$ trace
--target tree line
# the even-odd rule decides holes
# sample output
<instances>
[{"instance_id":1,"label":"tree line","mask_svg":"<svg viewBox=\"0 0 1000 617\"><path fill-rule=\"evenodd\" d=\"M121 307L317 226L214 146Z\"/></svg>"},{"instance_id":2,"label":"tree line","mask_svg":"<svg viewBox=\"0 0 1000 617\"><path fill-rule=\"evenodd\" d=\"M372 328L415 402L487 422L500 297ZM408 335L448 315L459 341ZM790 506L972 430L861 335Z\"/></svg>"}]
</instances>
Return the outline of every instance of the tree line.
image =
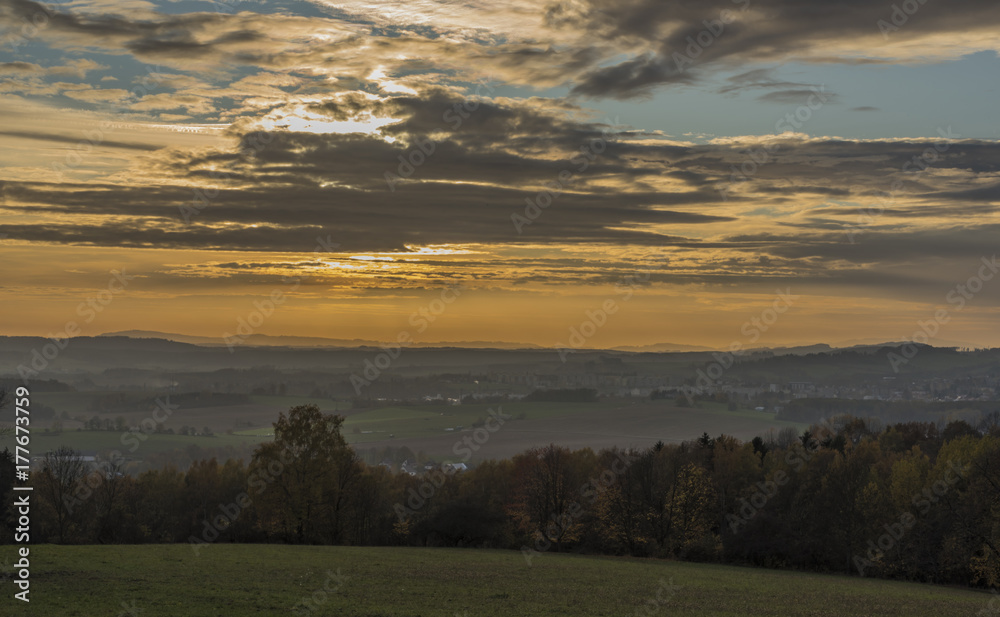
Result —
<instances>
[{"instance_id":1,"label":"tree line","mask_svg":"<svg viewBox=\"0 0 1000 617\"><path fill-rule=\"evenodd\" d=\"M642 449L573 450L553 445L531 449L507 460L486 461L465 472L444 468L416 477L365 464L343 439L341 416L323 414L314 406L299 406L278 417L273 441L259 445L248 465L241 460L200 460L184 471L169 466L129 477L115 460L94 469L76 453L66 448L47 454L43 468L32 473L35 499L31 543L191 543L195 553L216 542L487 547L520 550L529 565L551 550L613 554L789 568L986 587L1000 585L1000 427L911 422L882 427L878 422L844 415L813 425L801 435L788 431L746 442L724 435ZM0 464L0 504L9 509L13 464ZM0 512L11 527L12 511Z\"/></svg>"}]
</instances>

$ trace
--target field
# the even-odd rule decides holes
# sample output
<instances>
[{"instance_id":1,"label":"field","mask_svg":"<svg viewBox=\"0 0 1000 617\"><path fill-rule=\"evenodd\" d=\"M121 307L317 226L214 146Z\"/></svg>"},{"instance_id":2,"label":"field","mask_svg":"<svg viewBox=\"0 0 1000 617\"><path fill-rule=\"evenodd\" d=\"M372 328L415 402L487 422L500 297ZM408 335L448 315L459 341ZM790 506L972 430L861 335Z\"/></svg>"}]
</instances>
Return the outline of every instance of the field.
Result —
<instances>
[{"instance_id":1,"label":"field","mask_svg":"<svg viewBox=\"0 0 1000 617\"><path fill-rule=\"evenodd\" d=\"M260 438L235 435L189 436L162 434L152 434L142 441L137 437L133 441L127 434L124 444L122 440L123 433L114 431L74 431L46 435L39 433L31 435L31 448L32 456L42 456L45 452L67 445L86 453L104 453L116 450L127 456L139 458L148 454L184 449L194 445L204 448L209 448L247 444L251 445L260 442ZM0 450L6 445L13 448L13 441L9 436L0 438ZM133 455L130 451L130 446L138 444Z\"/></svg>"},{"instance_id":2,"label":"field","mask_svg":"<svg viewBox=\"0 0 1000 617\"><path fill-rule=\"evenodd\" d=\"M230 446L253 446L273 434L271 423L277 419L279 413L297 405L315 404L328 413L337 412L342 413L347 404L330 400L287 396L250 396L248 404L224 405L209 407L182 407L172 411L162 426L178 433L183 426L191 426L200 433L208 426L213 435L188 435L156 433L134 437L123 431L81 430L83 423L75 419L62 420L63 429L59 433L43 431L53 423L44 421L32 425L31 452L35 457L65 445L89 454L119 450L127 456L140 459L150 454L180 450L195 446L206 449ZM52 407L59 416L64 412L72 418L90 418L95 415L102 419L124 418L127 425L134 426L153 418L152 410L138 405L129 409L100 413L92 410L94 401L110 394L106 391L78 392L41 392L32 394L32 404ZM124 393L137 400L157 398L168 400L168 394L149 391L134 391ZM0 436L0 449L6 446L13 449L13 436ZM13 424L11 409L7 409L0 423Z\"/></svg>"},{"instance_id":3,"label":"field","mask_svg":"<svg viewBox=\"0 0 1000 617\"><path fill-rule=\"evenodd\" d=\"M60 434L43 434L40 427L34 426L31 451L37 456L64 444L87 453L104 453L116 449L140 459L147 454L184 449L194 444L202 448L249 445L273 438L272 423L280 413L295 405L316 404L324 411L345 414L344 434L348 442L359 448L406 447L440 461L462 460L455 453L456 444L474 436L475 424L488 418L490 410L503 411L505 423L484 442L485 431L478 431L477 448L470 461L507 458L532 447L554 443L574 448L648 447L660 440L670 443L698 438L704 431L715 437L722 432L744 439L789 426L801 431L806 425L774 420L774 413L727 410L723 404L701 402L698 408L677 408L672 401L640 399L609 399L594 403L516 402L499 405L473 404L457 406L444 404L378 407L364 410L347 410L344 402L296 397L252 396L248 404L182 408L174 411L163 425L176 431L186 424L200 431L207 426L215 432L213 436L152 434L140 443L119 431L76 430L82 423L67 419ZM152 412L140 409L102 414L83 411L97 393L39 393L33 400L75 417L124 418L129 425L138 424ZM0 447L13 444L12 437L0 438ZM133 451L126 446L139 444ZM146 399L156 395L144 393Z\"/></svg>"},{"instance_id":4,"label":"field","mask_svg":"<svg viewBox=\"0 0 1000 617\"><path fill-rule=\"evenodd\" d=\"M596 403L516 403L500 405L501 411L510 418L484 441L477 441L478 448L471 460L508 458L531 447L555 443L573 448L634 447L650 447L660 440L669 443L695 439L707 431L712 437L725 433L746 440L770 430L792 427L801 432L807 425L774 420L774 414L752 411L728 411L723 404L701 403L699 408L677 408L672 402L635 399L615 399ZM352 414L345 420L345 435L355 447L407 446L414 452L422 451L429 456L442 460L457 460L454 453L455 446L464 447L464 438L473 436L472 422L486 417L489 409L497 409L496 405L465 405L461 406L425 406L404 408L392 407Z\"/></svg>"},{"instance_id":5,"label":"field","mask_svg":"<svg viewBox=\"0 0 1000 617\"><path fill-rule=\"evenodd\" d=\"M464 549L301 547L266 545L222 545L205 547L197 556L189 545L105 546L38 546L31 547L31 606L12 599L14 586L5 581L0 613L8 616L85 617L224 617L305 615L359 617L461 616L682 616L945 617L974 614L992 607L990 594L954 588L848 577L653 560L544 554L535 557L530 568L519 552ZM14 551L5 547L5 557Z\"/></svg>"}]
</instances>

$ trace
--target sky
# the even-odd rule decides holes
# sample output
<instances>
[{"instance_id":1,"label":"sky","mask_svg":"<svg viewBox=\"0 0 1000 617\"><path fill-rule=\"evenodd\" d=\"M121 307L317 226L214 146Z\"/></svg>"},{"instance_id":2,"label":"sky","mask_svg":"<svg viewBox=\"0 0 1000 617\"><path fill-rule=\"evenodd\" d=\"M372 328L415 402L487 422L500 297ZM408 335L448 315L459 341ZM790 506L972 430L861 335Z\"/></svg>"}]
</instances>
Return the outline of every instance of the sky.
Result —
<instances>
[{"instance_id":1,"label":"sky","mask_svg":"<svg viewBox=\"0 0 1000 617\"><path fill-rule=\"evenodd\" d=\"M1000 8L993 1L821 2L750 0L389 1L77 0L53 3L0 0L0 252L3 266L0 334L53 336L146 330L222 338L235 332L391 341L404 337L421 342L490 341L601 348L667 343L715 347L909 341L919 332L933 345L1000 346L1000 277L994 277L1000 225L1000 120L997 116Z\"/></svg>"}]
</instances>

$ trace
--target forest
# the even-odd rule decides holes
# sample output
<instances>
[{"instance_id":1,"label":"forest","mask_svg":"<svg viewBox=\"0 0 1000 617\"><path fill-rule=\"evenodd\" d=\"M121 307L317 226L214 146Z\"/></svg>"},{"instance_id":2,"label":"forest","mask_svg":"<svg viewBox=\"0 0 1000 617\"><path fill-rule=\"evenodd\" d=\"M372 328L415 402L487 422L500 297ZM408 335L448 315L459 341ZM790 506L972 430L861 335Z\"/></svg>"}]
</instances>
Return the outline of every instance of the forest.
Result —
<instances>
[{"instance_id":1,"label":"forest","mask_svg":"<svg viewBox=\"0 0 1000 617\"><path fill-rule=\"evenodd\" d=\"M32 543L85 544L190 543L195 556L214 543L256 543L483 547L521 550L528 566L548 552L596 553L762 566L985 587L1000 585L1000 424L907 422L883 426L880 421L843 415L813 425L801 435L789 430L744 442L725 435L639 449L571 450L555 445L530 449L510 459L483 462L467 470L449 464L419 475L394 472L384 466L366 464L342 438L343 418L306 405L282 413L274 426L275 440L258 445L249 464L239 460L200 460L185 470L170 467L147 471L135 477L122 473L118 460L94 466L68 447L47 454L42 468L32 472ZM12 532L17 523L10 492L14 484L12 454L1 453L11 464L0 464L0 515Z\"/></svg>"}]
</instances>

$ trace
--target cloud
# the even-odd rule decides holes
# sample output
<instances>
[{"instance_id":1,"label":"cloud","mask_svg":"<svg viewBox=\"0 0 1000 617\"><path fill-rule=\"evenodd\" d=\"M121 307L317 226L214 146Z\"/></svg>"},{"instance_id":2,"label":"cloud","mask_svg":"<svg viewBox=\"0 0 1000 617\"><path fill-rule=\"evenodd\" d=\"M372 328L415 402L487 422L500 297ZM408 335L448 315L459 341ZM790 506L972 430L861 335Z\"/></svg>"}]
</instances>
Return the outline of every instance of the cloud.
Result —
<instances>
[{"instance_id":1,"label":"cloud","mask_svg":"<svg viewBox=\"0 0 1000 617\"><path fill-rule=\"evenodd\" d=\"M790 134L716 138L696 144L612 124L573 98L542 98L508 86L564 87L581 97L627 99L649 96L665 85L705 84L717 93L785 105L805 104L817 85L776 76L774 67L786 62L915 62L997 45L985 35L996 25L986 3L927 4L885 42L875 23L890 9L857 1L818 5L784 0L690 3L653 0L496 3L423 0L413 7L379 0L360 6L315 2L310 15L248 3L231 12L159 12L149 3L94 0L49 8L26 0L9 0L0 5L0 18L17 21L43 10L49 17L37 38L51 49L42 55L0 64L1 91L26 97L4 96L5 128L3 230L17 242L267 253L309 252L314 236L335 230L346 250L408 254L425 245L470 246L488 255L521 252L503 263L505 273L480 269L475 276L554 280L598 280L585 252L621 250L616 265L651 252L671 253L677 282L732 281L729 263L742 263L750 276L783 276L871 284L919 278L919 265L930 259L964 260L988 245L1000 198L1000 146L989 141L955 140L932 160L920 161L936 139L864 140ZM70 110L59 107L115 111L114 120L125 127L82 152L80 135L93 130L99 116L64 121ZM27 111L36 97L54 97L44 122L29 119ZM93 55L48 66L59 53ZM171 123L184 123L189 135L166 135ZM92 74L112 64L126 67L100 79ZM511 219L538 210L519 232ZM534 249L548 252L536 262L524 255ZM858 228L857 243L848 241L847 228ZM772 146L764 163L752 158Z\"/></svg>"},{"instance_id":2,"label":"cloud","mask_svg":"<svg viewBox=\"0 0 1000 617\"><path fill-rule=\"evenodd\" d=\"M62 65L49 68L46 72L51 75L66 76L71 76L83 79L88 73L92 71L108 69L109 67L92 60L83 58L71 60Z\"/></svg>"},{"instance_id":3,"label":"cloud","mask_svg":"<svg viewBox=\"0 0 1000 617\"><path fill-rule=\"evenodd\" d=\"M692 3L666 2L659 0L590 0L574 4L574 10L563 21L615 45L633 56L589 71L573 86L579 95L631 98L648 94L655 86L692 81L700 71L781 61L832 62L879 62L887 59L904 62L951 59L979 50L997 50L1000 45L986 33L995 29L999 19L990 0L969 0L951 3L926 3L888 38L883 36L878 22L891 20L893 6L854 0L819 4L788 0L757 0L737 3L720 0Z\"/></svg>"},{"instance_id":4,"label":"cloud","mask_svg":"<svg viewBox=\"0 0 1000 617\"><path fill-rule=\"evenodd\" d=\"M773 68L757 68L731 76L726 79L726 85L718 89L721 94L735 95L747 90L772 89L801 89L818 87L818 84L785 81L775 77Z\"/></svg>"},{"instance_id":5,"label":"cloud","mask_svg":"<svg viewBox=\"0 0 1000 617\"><path fill-rule=\"evenodd\" d=\"M0 75L58 76L62 77L71 76L83 79L89 71L109 68L89 59L77 59L69 61L64 64L50 67L43 67L38 64L21 61L6 62L0 63Z\"/></svg>"},{"instance_id":6,"label":"cloud","mask_svg":"<svg viewBox=\"0 0 1000 617\"><path fill-rule=\"evenodd\" d=\"M19 138L31 140L55 142L67 145L75 145L81 142L78 136L63 134L48 134L37 132L9 130L0 130L0 135L7 137ZM143 151L154 151L160 148L159 146L147 143L141 143L117 141L108 139L100 139L100 145L107 148L120 148Z\"/></svg>"},{"instance_id":7,"label":"cloud","mask_svg":"<svg viewBox=\"0 0 1000 617\"><path fill-rule=\"evenodd\" d=\"M792 89L772 92L759 96L757 100L767 103L774 103L784 105L804 105L811 97L814 98L820 93L820 89ZM823 103L832 103L837 101L837 94L830 92L822 92Z\"/></svg>"},{"instance_id":8,"label":"cloud","mask_svg":"<svg viewBox=\"0 0 1000 617\"><path fill-rule=\"evenodd\" d=\"M366 118L390 118L394 121L370 132L261 131L251 118L231 126L228 145L136 151L131 169L99 181L66 185L49 181L4 183L4 210L13 215L31 212L35 221L4 225L2 231L17 240L102 246L290 253L308 251L313 238L333 232L346 251L406 253L421 245L474 246L493 254L527 244L559 252L590 246L615 247L631 252L666 251L678 257L673 281L726 281L728 263L735 259L772 273L869 285L886 282L862 273L871 267L914 277L921 260L973 261L997 231L992 203L1000 198L1000 143L975 140L952 140L923 171L912 164L941 141L932 139L853 140L789 135L721 140L706 144L679 143L623 127L579 120L579 108L552 110L541 99L469 98L454 90L435 86L420 96L335 94L285 108L288 120L307 112L320 123ZM733 171L767 144L772 158L742 180L733 181ZM519 234L511 220L545 194L546 207ZM566 266L559 274L575 281L591 281L584 268ZM475 106L460 123L448 122L448 112L474 101ZM181 208L194 208L188 223L181 216Z\"/></svg>"},{"instance_id":9,"label":"cloud","mask_svg":"<svg viewBox=\"0 0 1000 617\"><path fill-rule=\"evenodd\" d=\"M322 79L327 90L349 91L373 83L387 93L491 75L506 82L540 88L564 86L583 97L624 99L648 97L661 86L696 84L715 70L747 69L721 89L725 94L756 88L795 90L810 85L776 80L758 65L796 61L853 64L863 62L917 62L955 58L975 51L1000 49L993 35L998 19L989 0L924 4L899 30L884 38L877 23L891 18L892 7L851 0L818 6L793 0L712 0L692 4L658 0L576 0L545 5L520 0L499 5L478 1L460 5L442 0L421 0L418 6L383 0L360 6L318 1L319 15L295 15L289 9L246 3L225 11L156 12L148 2L117 4L95 1L52 7L28 0L8 0L0 6L0 20L17 24L40 14L46 18L37 35L52 47L114 55L131 54L139 61L202 74L210 80L222 79L235 67L249 67ZM78 66L76 75L97 68Z\"/></svg>"},{"instance_id":10,"label":"cloud","mask_svg":"<svg viewBox=\"0 0 1000 617\"><path fill-rule=\"evenodd\" d=\"M0 63L0 74L19 74L23 75L36 74L42 74L46 71L44 68L37 64L20 61L16 61L12 62L8 62Z\"/></svg>"},{"instance_id":11,"label":"cloud","mask_svg":"<svg viewBox=\"0 0 1000 617\"><path fill-rule=\"evenodd\" d=\"M123 101L132 95L128 90L120 89L104 89L87 87L83 89L68 89L63 92L64 96L86 102L100 102L111 103Z\"/></svg>"},{"instance_id":12,"label":"cloud","mask_svg":"<svg viewBox=\"0 0 1000 617\"><path fill-rule=\"evenodd\" d=\"M246 248L266 245L264 250L285 251L317 225L344 230L356 250L403 250L407 245L530 242L658 244L685 240L669 231L669 227L709 225L734 220L729 214L696 211L698 205L719 202L718 194L703 184L690 188L675 179L673 192L655 190L663 170L662 162L637 164L631 159L639 150L653 158L668 156L675 148L645 148L629 130L609 137L607 125L578 123L554 115L535 102L483 101L459 128L446 121L448 111L468 101L440 90L427 97L333 97L312 107L312 112L339 120L364 112L376 116L390 114L400 119L377 134L314 133L282 131L267 133L264 147L252 147L263 135L248 128L233 128L236 146L190 151L164 150L135 161L143 174L121 174L121 184L96 184L65 189L56 184L10 182L3 188L8 209L32 208L38 214L49 212L53 220L14 229L22 239L39 241L44 237L85 244L206 248ZM541 194L558 202L519 239L511 215L524 213L525 203ZM196 190L214 195L189 226L182 222L179 209L196 203ZM435 151L410 175L399 163L428 142ZM412 176L391 186L386 180L388 173ZM602 154L579 155L581 147L600 149ZM294 191L296 208L287 208L288 192Z\"/></svg>"}]
</instances>

